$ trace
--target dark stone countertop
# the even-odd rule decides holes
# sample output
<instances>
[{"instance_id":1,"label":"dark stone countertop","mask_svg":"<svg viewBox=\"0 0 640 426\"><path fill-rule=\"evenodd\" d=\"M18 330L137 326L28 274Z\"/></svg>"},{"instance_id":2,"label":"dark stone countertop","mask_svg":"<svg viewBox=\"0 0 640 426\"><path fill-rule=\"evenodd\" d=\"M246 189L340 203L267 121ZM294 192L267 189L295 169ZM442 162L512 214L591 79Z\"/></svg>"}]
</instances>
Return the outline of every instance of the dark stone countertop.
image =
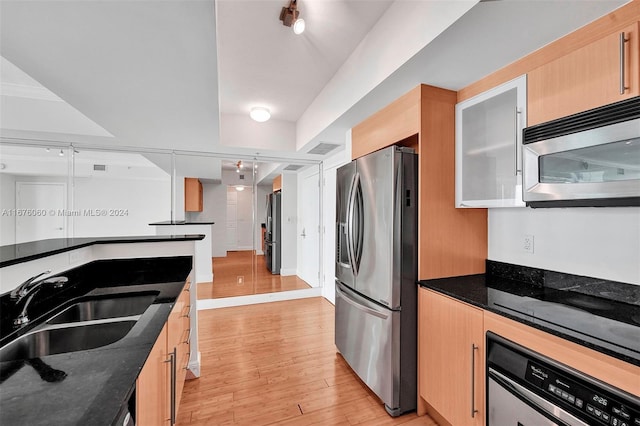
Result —
<instances>
[{"instance_id":1,"label":"dark stone countertop","mask_svg":"<svg viewBox=\"0 0 640 426\"><path fill-rule=\"evenodd\" d=\"M68 287L57 290L39 290L42 296L29 312L33 323L14 329L11 318L13 314L7 294L0 296L1 335L0 342L1 346L32 330L70 305L87 298L112 297L127 294L155 294L156 298L124 338L111 344L94 349L63 353L25 360L0 362L0 425L110 425L116 420L134 391L136 379L184 286L192 265L191 255L168 258L102 260L93 262L64 272L69 279Z\"/></svg>"},{"instance_id":2,"label":"dark stone countertop","mask_svg":"<svg viewBox=\"0 0 640 426\"><path fill-rule=\"evenodd\" d=\"M159 222L151 223L149 225L154 226L158 226L179 225L211 225L215 224L215 222L203 221L172 221L168 220L170 221L163 221Z\"/></svg>"},{"instance_id":3,"label":"dark stone countertop","mask_svg":"<svg viewBox=\"0 0 640 426\"><path fill-rule=\"evenodd\" d=\"M487 261L487 274L473 275L420 281L418 285L555 335L640 367L640 290L640 286L502 263Z\"/></svg>"},{"instance_id":4,"label":"dark stone countertop","mask_svg":"<svg viewBox=\"0 0 640 426\"><path fill-rule=\"evenodd\" d=\"M33 260L93 245L100 244L140 243L153 242L202 240L204 235L196 234L191 235L160 235L138 236L100 237L68 238L40 240L36 241L11 245L0 246L0 268Z\"/></svg>"}]
</instances>

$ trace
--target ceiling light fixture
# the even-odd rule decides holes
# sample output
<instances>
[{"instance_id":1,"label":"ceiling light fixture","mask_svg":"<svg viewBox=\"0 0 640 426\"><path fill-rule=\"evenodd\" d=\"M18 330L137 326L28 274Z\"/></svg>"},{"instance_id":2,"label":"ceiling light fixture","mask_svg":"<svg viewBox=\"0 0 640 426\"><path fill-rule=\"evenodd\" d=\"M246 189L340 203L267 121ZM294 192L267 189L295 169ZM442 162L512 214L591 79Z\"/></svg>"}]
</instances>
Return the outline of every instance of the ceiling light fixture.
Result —
<instances>
[{"instance_id":1,"label":"ceiling light fixture","mask_svg":"<svg viewBox=\"0 0 640 426\"><path fill-rule=\"evenodd\" d=\"M251 109L250 113L250 117L254 120L258 122L264 122L270 119L271 115L269 109L265 107L255 107Z\"/></svg>"},{"instance_id":2,"label":"ceiling light fixture","mask_svg":"<svg viewBox=\"0 0 640 426\"><path fill-rule=\"evenodd\" d=\"M240 172L243 167L242 161L238 161L236 164L236 172L239 173L240 173Z\"/></svg>"},{"instance_id":3,"label":"ceiling light fixture","mask_svg":"<svg viewBox=\"0 0 640 426\"><path fill-rule=\"evenodd\" d=\"M65 156L64 155L64 153L62 149L61 149L58 155L61 157Z\"/></svg>"},{"instance_id":4,"label":"ceiling light fixture","mask_svg":"<svg viewBox=\"0 0 640 426\"><path fill-rule=\"evenodd\" d=\"M304 19L300 18L301 19L297 19L293 25L293 32L298 35L303 33L305 29L306 25Z\"/></svg>"},{"instance_id":5,"label":"ceiling light fixture","mask_svg":"<svg viewBox=\"0 0 640 426\"><path fill-rule=\"evenodd\" d=\"M297 9L297 0L291 0L288 7L283 7L281 11L279 19L282 21L284 26L293 27L294 34L301 34L305 29L305 23L302 18L298 18L299 12Z\"/></svg>"},{"instance_id":6,"label":"ceiling light fixture","mask_svg":"<svg viewBox=\"0 0 640 426\"><path fill-rule=\"evenodd\" d=\"M240 185L236 185L235 187L236 191L243 191L245 189L244 186Z\"/></svg>"}]
</instances>

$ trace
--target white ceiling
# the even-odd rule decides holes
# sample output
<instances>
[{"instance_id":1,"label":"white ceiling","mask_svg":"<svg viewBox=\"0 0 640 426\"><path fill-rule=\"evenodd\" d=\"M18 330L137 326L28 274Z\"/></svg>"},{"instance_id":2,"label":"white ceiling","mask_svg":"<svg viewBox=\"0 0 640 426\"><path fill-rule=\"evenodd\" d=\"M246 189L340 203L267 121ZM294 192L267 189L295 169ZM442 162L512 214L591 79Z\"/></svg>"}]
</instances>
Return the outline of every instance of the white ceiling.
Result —
<instances>
[{"instance_id":1,"label":"white ceiling","mask_svg":"<svg viewBox=\"0 0 640 426\"><path fill-rule=\"evenodd\" d=\"M344 144L346 130L421 82L456 90L624 4L624 0L504 0L484 2L449 0L299 0L299 7L308 29L298 37L278 20L279 12L289 1L257 0L38 1L4 0L0 2L0 54L28 76L16 77L3 60L0 76L4 88L15 79L25 86L40 84L53 92L51 100L30 98L28 105L17 106L25 100L15 91L7 97L3 90L0 135L11 138L31 138L114 147L132 147L221 153L233 158L238 155L309 159L322 158L304 153L319 142ZM50 104L65 106L88 118L81 131L61 125ZM260 104L271 108L274 119L260 126L247 120L248 108ZM209 161L202 161L201 170L211 168Z\"/></svg>"},{"instance_id":2,"label":"white ceiling","mask_svg":"<svg viewBox=\"0 0 640 426\"><path fill-rule=\"evenodd\" d=\"M288 5L288 0L220 0L216 4L219 68L219 80L224 83L219 86L220 108L222 113L247 115L252 106L267 106L271 111L274 119L296 122L301 115L351 53L391 4L394 0L298 0L298 9L307 26L305 32L300 35L294 34L291 28L284 26L278 18L282 7Z\"/></svg>"}]
</instances>

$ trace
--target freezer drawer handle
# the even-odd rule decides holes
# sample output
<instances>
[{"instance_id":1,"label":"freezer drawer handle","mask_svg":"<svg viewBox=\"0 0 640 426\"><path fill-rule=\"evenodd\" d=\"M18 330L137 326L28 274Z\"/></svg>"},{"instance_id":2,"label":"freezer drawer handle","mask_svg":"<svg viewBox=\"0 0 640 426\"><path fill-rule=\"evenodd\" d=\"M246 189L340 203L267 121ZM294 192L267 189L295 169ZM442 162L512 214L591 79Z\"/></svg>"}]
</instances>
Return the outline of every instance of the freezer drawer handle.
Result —
<instances>
[{"instance_id":1,"label":"freezer drawer handle","mask_svg":"<svg viewBox=\"0 0 640 426\"><path fill-rule=\"evenodd\" d=\"M355 300L352 299L349 295L342 291L336 286L336 293L343 298L344 301L356 308L368 314L373 315L386 320L389 316L373 309L362 305Z\"/></svg>"}]
</instances>

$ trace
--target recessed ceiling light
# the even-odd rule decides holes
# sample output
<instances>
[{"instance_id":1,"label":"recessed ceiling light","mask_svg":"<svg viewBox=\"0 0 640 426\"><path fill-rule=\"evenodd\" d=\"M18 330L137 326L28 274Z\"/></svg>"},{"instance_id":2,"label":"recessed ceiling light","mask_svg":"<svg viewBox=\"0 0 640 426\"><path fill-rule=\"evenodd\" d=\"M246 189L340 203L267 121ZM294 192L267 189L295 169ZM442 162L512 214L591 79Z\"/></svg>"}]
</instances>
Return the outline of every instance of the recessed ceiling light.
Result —
<instances>
[{"instance_id":1,"label":"recessed ceiling light","mask_svg":"<svg viewBox=\"0 0 640 426\"><path fill-rule=\"evenodd\" d=\"M269 109L264 107L255 107L251 109L250 113L250 117L254 120L258 122L264 122L270 119L271 115Z\"/></svg>"}]
</instances>

